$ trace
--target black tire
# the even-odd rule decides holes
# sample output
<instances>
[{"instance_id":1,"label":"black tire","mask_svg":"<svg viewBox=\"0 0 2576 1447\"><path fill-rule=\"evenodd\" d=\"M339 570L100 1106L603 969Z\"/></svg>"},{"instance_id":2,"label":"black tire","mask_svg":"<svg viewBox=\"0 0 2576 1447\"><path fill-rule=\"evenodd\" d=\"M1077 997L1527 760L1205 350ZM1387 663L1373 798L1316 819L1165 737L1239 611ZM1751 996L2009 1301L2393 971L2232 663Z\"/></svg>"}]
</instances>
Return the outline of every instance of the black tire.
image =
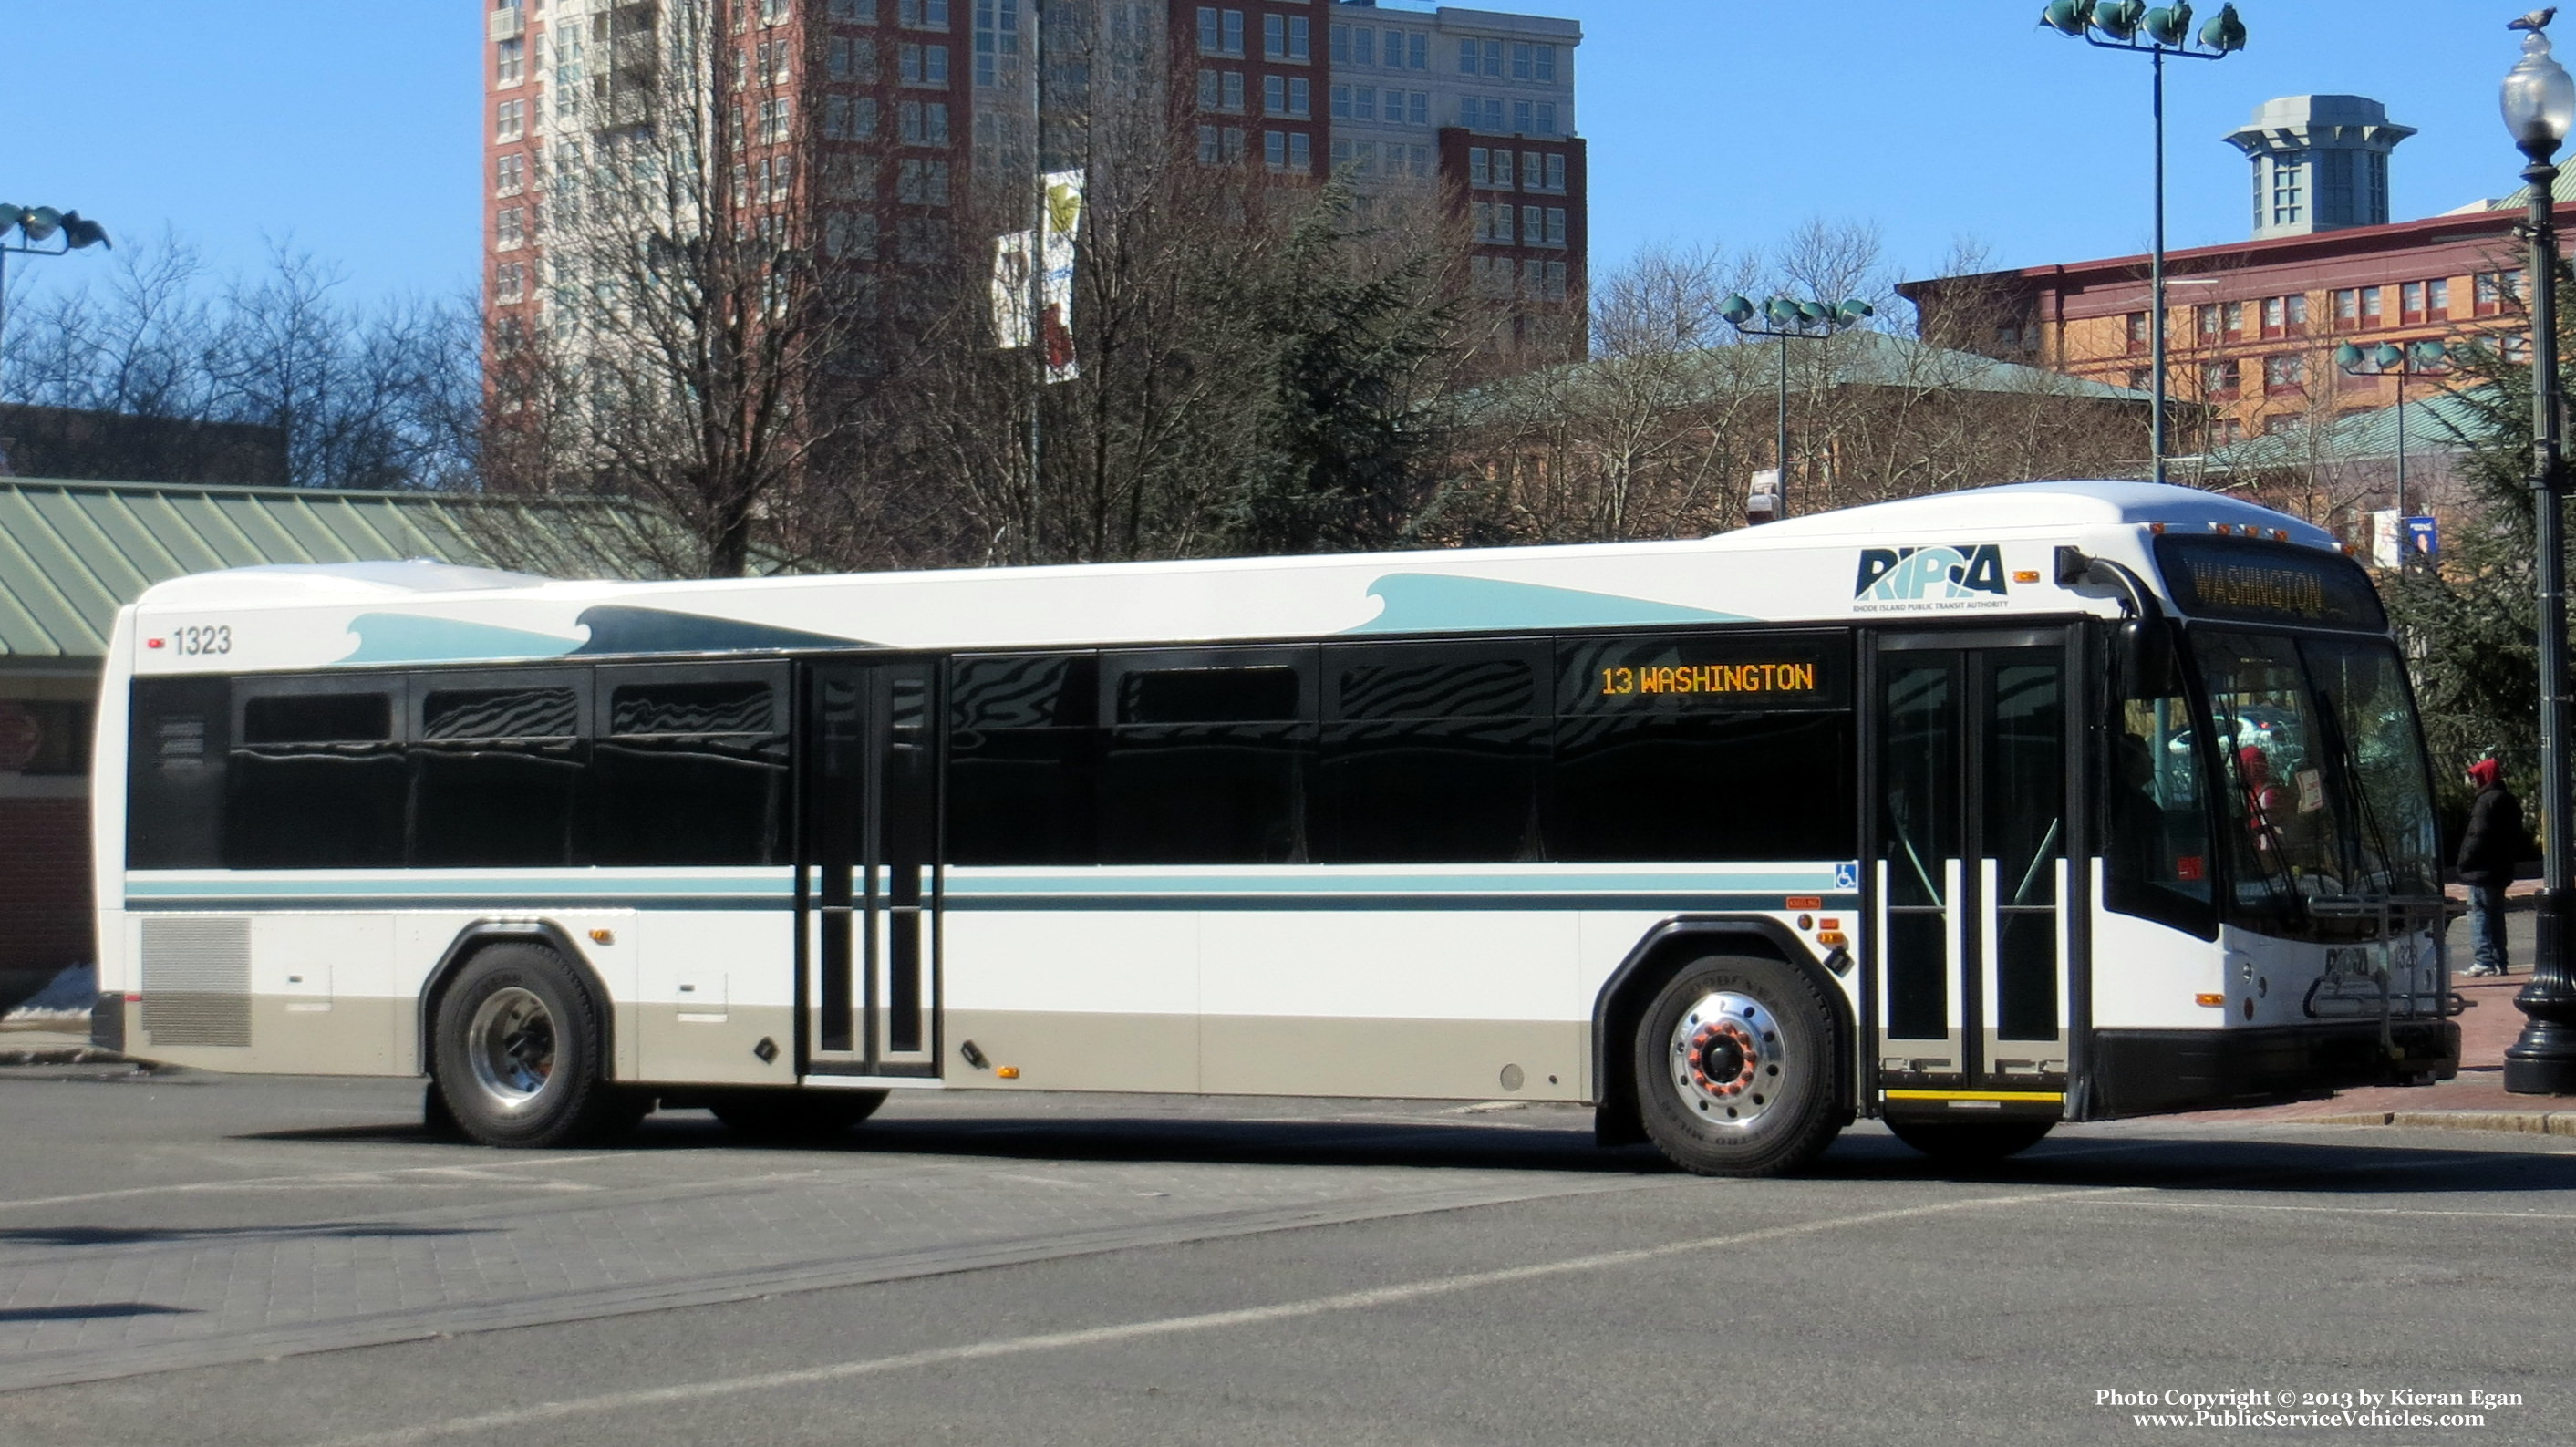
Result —
<instances>
[{"instance_id":1,"label":"black tire","mask_svg":"<svg viewBox=\"0 0 2576 1447\"><path fill-rule=\"evenodd\" d=\"M1913 1149L1937 1161L1968 1164L1999 1161L2032 1147L2049 1134L2055 1124L2053 1120L1911 1121L1890 1119L1887 1123L1890 1132Z\"/></svg>"},{"instance_id":2,"label":"black tire","mask_svg":"<svg viewBox=\"0 0 2576 1447\"><path fill-rule=\"evenodd\" d=\"M719 1094L708 1099L707 1108L733 1132L755 1140L821 1142L840 1136L873 1114L888 1096L885 1090L799 1089L759 1089Z\"/></svg>"},{"instance_id":3,"label":"black tire","mask_svg":"<svg viewBox=\"0 0 2576 1447\"><path fill-rule=\"evenodd\" d=\"M605 1014L581 975L551 949L526 942L485 947L466 964L440 1000L433 1031L433 1085L459 1130L485 1146L543 1149L609 1138L632 1128L644 1113L644 1101L617 1089L607 1078Z\"/></svg>"},{"instance_id":4,"label":"black tire","mask_svg":"<svg viewBox=\"0 0 2576 1447\"><path fill-rule=\"evenodd\" d=\"M1632 1054L1640 1119L1649 1137L1674 1165L1701 1175L1770 1176L1799 1170L1820 1155L1847 1121L1836 1101L1834 1070L1838 1055L1834 1012L1820 988L1803 972L1775 959L1716 955L1686 965L1659 991L1638 1022Z\"/></svg>"}]
</instances>

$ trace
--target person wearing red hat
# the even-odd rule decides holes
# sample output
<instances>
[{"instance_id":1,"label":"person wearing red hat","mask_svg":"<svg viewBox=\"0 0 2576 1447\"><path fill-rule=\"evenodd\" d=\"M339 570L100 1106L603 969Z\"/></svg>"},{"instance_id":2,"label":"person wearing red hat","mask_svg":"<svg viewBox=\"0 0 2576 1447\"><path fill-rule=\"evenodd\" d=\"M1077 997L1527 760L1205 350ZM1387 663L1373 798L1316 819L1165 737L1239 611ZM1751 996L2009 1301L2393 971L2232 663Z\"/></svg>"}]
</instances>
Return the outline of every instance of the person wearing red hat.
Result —
<instances>
[{"instance_id":1,"label":"person wearing red hat","mask_svg":"<svg viewBox=\"0 0 2576 1447\"><path fill-rule=\"evenodd\" d=\"M2503 784L2501 762L2489 757L2472 763L2466 773L2477 791L2456 860L2456 874L2469 889L2474 958L2468 976L2496 976L2510 972L2505 935L2506 890L2529 843L2518 798Z\"/></svg>"}]
</instances>

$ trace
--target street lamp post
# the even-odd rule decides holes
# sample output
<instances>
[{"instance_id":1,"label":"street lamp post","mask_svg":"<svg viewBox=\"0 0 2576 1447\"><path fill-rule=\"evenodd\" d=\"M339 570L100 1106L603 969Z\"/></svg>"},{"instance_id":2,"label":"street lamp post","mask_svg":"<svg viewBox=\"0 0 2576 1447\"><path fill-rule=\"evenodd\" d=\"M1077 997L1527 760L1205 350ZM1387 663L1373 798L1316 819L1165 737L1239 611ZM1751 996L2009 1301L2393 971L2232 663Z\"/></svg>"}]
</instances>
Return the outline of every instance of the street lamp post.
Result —
<instances>
[{"instance_id":1,"label":"street lamp post","mask_svg":"<svg viewBox=\"0 0 2576 1447\"><path fill-rule=\"evenodd\" d=\"M2555 156L2576 120L2576 80L2554 60L2545 30L2548 12L2538 12L2511 25L2526 32L2522 57L2502 82L2502 116L2526 158L2528 269L2532 339L2533 444L2531 481L2535 519L2541 806L2545 829L2543 886L2537 903L2534 972L2515 1002L2529 1019L2519 1038L2505 1053L2504 1088L2522 1094L2576 1094L2576 993L2568 974L2572 864L2568 721L2568 654L2563 517L2565 470L2560 431L2561 400L2555 310L2558 249L2553 220Z\"/></svg>"},{"instance_id":2,"label":"street lamp post","mask_svg":"<svg viewBox=\"0 0 2576 1447\"><path fill-rule=\"evenodd\" d=\"M1725 299L1720 313L1741 335L1776 338L1778 349L1775 467L1777 471L1775 517L1787 517L1788 397L1788 343L1795 338L1821 341L1874 315L1874 308L1866 301L1851 299L1838 302L1802 301L1776 295L1758 305L1739 293ZM1767 319L1768 325L1757 323L1757 317Z\"/></svg>"},{"instance_id":3,"label":"street lamp post","mask_svg":"<svg viewBox=\"0 0 2576 1447\"><path fill-rule=\"evenodd\" d=\"M61 211L51 207L22 207L0 201L0 340L5 340L6 302L6 259L8 255L54 256L95 245L112 247L104 227L74 211ZM20 237L17 242L6 240L13 231ZM49 247L43 244L50 240L58 244Z\"/></svg>"},{"instance_id":4,"label":"street lamp post","mask_svg":"<svg viewBox=\"0 0 2576 1447\"><path fill-rule=\"evenodd\" d=\"M2192 48L2192 7L2187 2L2150 8L2144 0L2051 0L2042 13L2041 24L2100 48L2149 54L2151 60L2154 131L2154 217L2151 271L2152 477L2158 484L2167 481L2169 394L2167 363L2164 90L2164 65L2167 57L2216 60L2245 47L2247 32L2232 3L2222 5L2219 15L2199 31L2199 49Z\"/></svg>"},{"instance_id":5,"label":"street lamp post","mask_svg":"<svg viewBox=\"0 0 2576 1447\"><path fill-rule=\"evenodd\" d=\"M2402 531L2405 527L2408 514L2406 429L2406 383L2411 376L2447 371L2447 348L2439 341L2425 341L2406 346L2384 344L2368 349L2348 342L2336 348L2335 359L2342 371L2355 376L2394 375L2399 386L2395 412L2396 452L2394 507ZM2398 568L2404 572L2411 563L2411 551L2401 531Z\"/></svg>"}]
</instances>

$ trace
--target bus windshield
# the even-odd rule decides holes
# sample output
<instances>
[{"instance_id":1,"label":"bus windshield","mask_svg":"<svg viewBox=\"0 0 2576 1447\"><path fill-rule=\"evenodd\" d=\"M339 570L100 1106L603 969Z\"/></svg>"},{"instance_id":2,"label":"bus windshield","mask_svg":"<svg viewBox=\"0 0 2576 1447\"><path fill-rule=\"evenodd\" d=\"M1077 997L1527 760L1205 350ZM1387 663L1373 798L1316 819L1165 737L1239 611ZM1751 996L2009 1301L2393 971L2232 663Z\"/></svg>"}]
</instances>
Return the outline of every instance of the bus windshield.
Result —
<instances>
[{"instance_id":1,"label":"bus windshield","mask_svg":"<svg viewBox=\"0 0 2576 1447\"><path fill-rule=\"evenodd\" d=\"M2304 936L2338 932L2311 907L2316 900L2426 896L2439 892L2436 828L2418 726L2399 657L2385 639L2338 636L2302 637L2202 628L2192 633L2212 736L2209 758L2217 768L2216 820L2230 888L2229 918L2265 933Z\"/></svg>"}]
</instances>

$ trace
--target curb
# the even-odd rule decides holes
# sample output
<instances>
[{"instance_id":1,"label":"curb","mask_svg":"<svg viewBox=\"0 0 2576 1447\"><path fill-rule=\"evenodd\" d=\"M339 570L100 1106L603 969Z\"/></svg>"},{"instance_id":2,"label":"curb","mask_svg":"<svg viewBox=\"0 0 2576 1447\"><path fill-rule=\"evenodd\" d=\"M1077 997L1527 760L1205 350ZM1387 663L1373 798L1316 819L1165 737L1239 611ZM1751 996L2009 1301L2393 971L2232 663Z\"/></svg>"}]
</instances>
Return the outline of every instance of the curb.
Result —
<instances>
[{"instance_id":1,"label":"curb","mask_svg":"<svg viewBox=\"0 0 2576 1447\"><path fill-rule=\"evenodd\" d=\"M2450 1111L2378 1111L2310 1117L2278 1123L2385 1126L2576 1136L2576 1112Z\"/></svg>"}]
</instances>

